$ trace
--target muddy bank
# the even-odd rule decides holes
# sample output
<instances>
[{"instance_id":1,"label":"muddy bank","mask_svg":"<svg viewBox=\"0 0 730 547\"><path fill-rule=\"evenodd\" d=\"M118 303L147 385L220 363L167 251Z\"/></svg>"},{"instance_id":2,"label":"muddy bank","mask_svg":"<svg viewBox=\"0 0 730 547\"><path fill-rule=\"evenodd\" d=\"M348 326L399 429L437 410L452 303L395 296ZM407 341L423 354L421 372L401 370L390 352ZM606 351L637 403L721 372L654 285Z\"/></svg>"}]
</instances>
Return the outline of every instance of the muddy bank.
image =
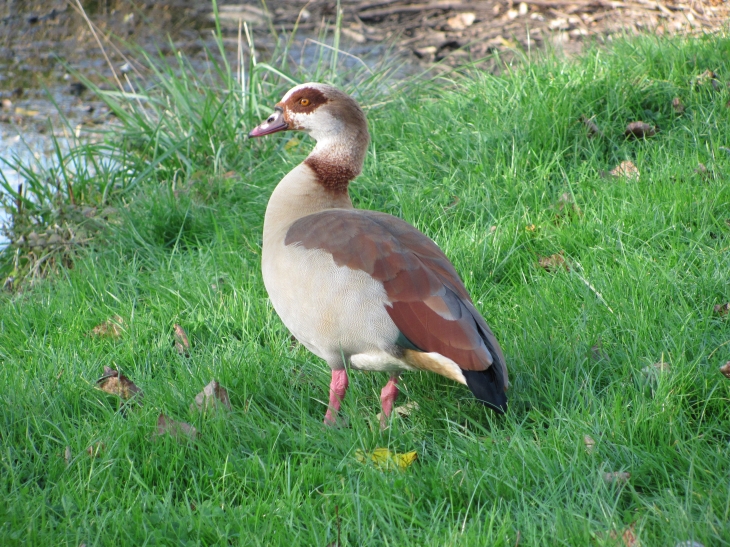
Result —
<instances>
[{"instance_id":1,"label":"muddy bank","mask_svg":"<svg viewBox=\"0 0 730 547\"><path fill-rule=\"evenodd\" d=\"M538 48L548 44L576 52L587 38L605 39L616 33L714 33L725 26L730 16L730 3L722 0L690 1L614 0L341 0L339 14L335 0L241 0L218 3L223 33L234 39L243 23L249 29L261 53L274 45L276 35L296 32L295 40L316 39L324 30L340 23L343 49L365 54L374 49L392 48L409 56L413 62L429 63L444 60L452 65L479 58L498 50ZM150 52L170 53L174 47L194 59L204 59L215 27L212 3L183 0L132 2L128 0L10 1L0 7L0 92L4 98L18 89L36 89L64 75L63 63L91 77L111 77L111 71L98 45L103 44L115 72L122 75L130 48L125 43L137 45ZM111 44L109 37L119 38Z\"/></svg>"}]
</instances>

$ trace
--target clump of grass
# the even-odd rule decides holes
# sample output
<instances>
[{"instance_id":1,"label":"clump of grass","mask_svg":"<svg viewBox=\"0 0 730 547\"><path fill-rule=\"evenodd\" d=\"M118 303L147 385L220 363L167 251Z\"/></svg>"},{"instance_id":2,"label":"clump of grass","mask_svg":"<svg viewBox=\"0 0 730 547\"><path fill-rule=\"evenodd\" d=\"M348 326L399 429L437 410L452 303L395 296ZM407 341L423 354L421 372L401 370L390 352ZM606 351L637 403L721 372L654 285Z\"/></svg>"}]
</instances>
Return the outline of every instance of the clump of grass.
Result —
<instances>
[{"instance_id":1,"label":"clump of grass","mask_svg":"<svg viewBox=\"0 0 730 547\"><path fill-rule=\"evenodd\" d=\"M340 534L344 545L424 544L435 545L612 544L630 531L642 544L673 545L690 539L708 545L730 543L726 462L730 456L730 384L716 369L729 358L730 325L712 307L728 300L730 198L727 112L730 41L722 36L696 40L636 38L567 62L550 56L494 76L475 71L422 83L389 98L368 111L373 139L364 174L351 187L355 204L401 215L433 237L450 256L503 345L511 370L510 412L499 420L474 401L465 389L438 377L413 374L404 379L405 396L419 406L381 435L374 416L383 377L354 373L344 408L350 427L332 430L321 425L328 378L326 367L290 338L269 305L259 272L260 217L271 187L308 152L291 134L253 144L215 140L218 132L198 127L199 113L234 107L234 97L208 104L204 94L168 92L162 84L147 87L162 119L134 133L144 109L132 95L113 93L128 117L123 133L133 181L148 165L154 167L122 196L124 219L105 246L93 249L53 283L41 283L20 295L0 295L1 473L0 543L328 545ZM91 387L105 365L125 372L144 392L144 404L124 412ZM228 389L233 410L206 416L188 414L190 401L213 377ZM418 461L405 472L389 473L356 461L355 450L418 451ZM160 413L192 423L201 434L196 443L150 438ZM647 140L625 140L625 124L638 119L660 126L659 134ZM92 328L114 316L124 319L120 338L91 338ZM175 351L173 329L179 323L189 335L189 356ZM639 179L605 176L622 161L632 161ZM259 97L263 115L280 81L261 69L273 81ZM719 89L696 82L707 68L719 75ZM545 271L540 257L564 256L565 265ZM604 136L590 137L581 117L593 118ZM670 109L675 95L686 105L681 115ZM166 110L179 116L177 141ZM172 97L198 105L177 110ZM158 73L173 85L177 72ZM104 445L90 458L86 447Z\"/></svg>"},{"instance_id":2,"label":"clump of grass","mask_svg":"<svg viewBox=\"0 0 730 547\"><path fill-rule=\"evenodd\" d=\"M281 35L267 62L258 61L255 46L248 32L238 34L238 52L234 60L226 49L218 23L214 51L206 50L208 61L203 69L194 65L172 45L170 54L154 56L139 48L134 70L120 79L116 77L100 87L79 74L79 79L110 108L114 121L104 128L92 130L81 140L69 125L67 147L55 140L55 156L43 164L27 165L19 159L4 160L7 166L19 172L24 183L16 189L6 180L0 180L4 194L0 204L10 215L10 222L3 232L12 244L0 252L0 278L7 280L6 286L17 288L26 276L39 279L59 263L72 264L74 252L102 234L112 208L131 213L133 219L152 218L161 221L153 224L138 223L150 230L138 230L138 234L170 245L178 231L184 235L192 225L198 234L206 222L199 218L207 200L232 190L232 173L246 178L265 159L244 144L248 128L265 115L277 97L294 84L310 80L324 81L341 86L365 99L386 85L388 74L398 66L381 63L371 68L360 60L344 64L348 54L339 51L339 23L323 30L311 65L292 65L289 55L296 29L290 36ZM143 200L145 205L136 210L129 205L140 201L139 195L159 193L159 200ZM262 149L271 151L273 143L265 143ZM49 238L60 243L47 244Z\"/></svg>"}]
</instances>

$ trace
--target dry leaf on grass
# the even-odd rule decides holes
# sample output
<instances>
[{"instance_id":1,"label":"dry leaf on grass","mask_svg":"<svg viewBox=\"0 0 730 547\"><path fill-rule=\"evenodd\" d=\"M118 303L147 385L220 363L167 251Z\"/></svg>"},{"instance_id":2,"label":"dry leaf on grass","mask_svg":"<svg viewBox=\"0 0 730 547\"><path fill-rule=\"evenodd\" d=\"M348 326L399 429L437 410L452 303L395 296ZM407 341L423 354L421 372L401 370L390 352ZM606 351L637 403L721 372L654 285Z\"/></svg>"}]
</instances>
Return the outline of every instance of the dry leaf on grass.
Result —
<instances>
[{"instance_id":1,"label":"dry leaf on grass","mask_svg":"<svg viewBox=\"0 0 730 547\"><path fill-rule=\"evenodd\" d=\"M142 393L141 389L137 387L134 383L125 376L105 365L103 375L96 383L97 388L107 393L118 396L125 400L136 396L141 397Z\"/></svg>"},{"instance_id":2,"label":"dry leaf on grass","mask_svg":"<svg viewBox=\"0 0 730 547\"><path fill-rule=\"evenodd\" d=\"M174 327L175 347L178 353L181 355L187 356L189 354L190 344L187 336L185 331L179 324L175 324Z\"/></svg>"},{"instance_id":3,"label":"dry leaf on grass","mask_svg":"<svg viewBox=\"0 0 730 547\"><path fill-rule=\"evenodd\" d=\"M99 456L105 449L105 445L101 442L97 442L87 447L86 452L90 457L94 458Z\"/></svg>"},{"instance_id":4,"label":"dry leaf on grass","mask_svg":"<svg viewBox=\"0 0 730 547\"><path fill-rule=\"evenodd\" d=\"M572 194L568 192L561 194L561 195L556 204L556 207L558 211L558 217L564 213L574 213L578 215L582 215L582 212L578 206L574 202Z\"/></svg>"},{"instance_id":5,"label":"dry leaf on grass","mask_svg":"<svg viewBox=\"0 0 730 547\"><path fill-rule=\"evenodd\" d=\"M153 434L153 438L163 436L167 434L174 438L179 438L186 437L195 440L198 434L197 429L188 423L176 421L161 413L158 418L156 430Z\"/></svg>"},{"instance_id":6,"label":"dry leaf on grass","mask_svg":"<svg viewBox=\"0 0 730 547\"><path fill-rule=\"evenodd\" d=\"M730 361L729 361L724 364L724 365L720 367L720 371L723 375L729 379L730 379Z\"/></svg>"},{"instance_id":7,"label":"dry leaf on grass","mask_svg":"<svg viewBox=\"0 0 730 547\"><path fill-rule=\"evenodd\" d=\"M630 478L631 474L627 472L604 472L603 475L603 480L608 484L622 484L627 482Z\"/></svg>"},{"instance_id":8,"label":"dry leaf on grass","mask_svg":"<svg viewBox=\"0 0 730 547\"><path fill-rule=\"evenodd\" d=\"M535 224L530 224L525 227L525 231L530 232L534 232L536 231L536 227Z\"/></svg>"},{"instance_id":9,"label":"dry leaf on grass","mask_svg":"<svg viewBox=\"0 0 730 547\"><path fill-rule=\"evenodd\" d=\"M66 446L64 452L64 459L67 467L70 463L72 458L72 453L71 448L70 446Z\"/></svg>"},{"instance_id":10,"label":"dry leaf on grass","mask_svg":"<svg viewBox=\"0 0 730 547\"><path fill-rule=\"evenodd\" d=\"M672 107L677 114L680 114L684 112L685 108L680 98L679 97L675 97L672 101Z\"/></svg>"},{"instance_id":11,"label":"dry leaf on grass","mask_svg":"<svg viewBox=\"0 0 730 547\"><path fill-rule=\"evenodd\" d=\"M591 138L597 135L603 137L604 135L601 130L593 120L593 118L589 118L585 116L581 116L581 120L586 127L588 133L588 137Z\"/></svg>"},{"instance_id":12,"label":"dry leaf on grass","mask_svg":"<svg viewBox=\"0 0 730 547\"><path fill-rule=\"evenodd\" d=\"M628 138L633 138L640 139L654 136L658 130L653 126L641 121L636 121L628 124L624 134Z\"/></svg>"},{"instance_id":13,"label":"dry leaf on grass","mask_svg":"<svg viewBox=\"0 0 730 547\"><path fill-rule=\"evenodd\" d=\"M627 160L622 162L609 173L615 177L624 178L628 180L634 181L639 179L640 174L636 166L630 161Z\"/></svg>"},{"instance_id":14,"label":"dry leaf on grass","mask_svg":"<svg viewBox=\"0 0 730 547\"><path fill-rule=\"evenodd\" d=\"M395 453L386 448L376 448L370 455L358 449L355 453L356 459L361 463L365 463L369 460L372 461L379 470L404 470L414 463L417 458L417 452L414 451L401 454Z\"/></svg>"},{"instance_id":15,"label":"dry leaf on grass","mask_svg":"<svg viewBox=\"0 0 730 547\"><path fill-rule=\"evenodd\" d=\"M694 83L697 85L703 85L710 82L714 89L718 89L719 85L716 74L714 71L707 69L701 74L695 78Z\"/></svg>"},{"instance_id":16,"label":"dry leaf on grass","mask_svg":"<svg viewBox=\"0 0 730 547\"><path fill-rule=\"evenodd\" d=\"M193 410L207 411L215 407L219 404L225 407L226 409L231 410L231 406L227 390L220 385L216 380L212 380L195 398L194 402L190 406L191 413Z\"/></svg>"},{"instance_id":17,"label":"dry leaf on grass","mask_svg":"<svg viewBox=\"0 0 730 547\"><path fill-rule=\"evenodd\" d=\"M583 439L586 450L589 454L593 452L595 447L595 443L594 439L590 436L588 435L584 435Z\"/></svg>"},{"instance_id":18,"label":"dry leaf on grass","mask_svg":"<svg viewBox=\"0 0 730 547\"><path fill-rule=\"evenodd\" d=\"M730 302L723 304L718 304L714 306L714 313L719 314L717 315L723 316L729 313L730 311Z\"/></svg>"},{"instance_id":19,"label":"dry leaf on grass","mask_svg":"<svg viewBox=\"0 0 730 547\"><path fill-rule=\"evenodd\" d=\"M620 538L622 542L625 547L639 547L639 543L637 539L634 531L635 523L633 523L620 534L616 531L611 531L609 535L611 539L616 540Z\"/></svg>"},{"instance_id":20,"label":"dry leaf on grass","mask_svg":"<svg viewBox=\"0 0 730 547\"><path fill-rule=\"evenodd\" d=\"M410 415L412 411L418 410L419 407L416 401L412 401L401 406L397 406L393 408L393 412L397 415L401 417L405 417ZM382 423L382 413L377 413L376 417L377 420Z\"/></svg>"},{"instance_id":21,"label":"dry leaf on grass","mask_svg":"<svg viewBox=\"0 0 730 547\"><path fill-rule=\"evenodd\" d=\"M562 267L567 271L569 271L568 265L564 257L564 251L559 251L561 252L548 256L550 257L539 257L538 264L539 266L549 272L553 272L557 270Z\"/></svg>"},{"instance_id":22,"label":"dry leaf on grass","mask_svg":"<svg viewBox=\"0 0 730 547\"><path fill-rule=\"evenodd\" d=\"M105 337L115 339L121 338L124 328L124 321L120 316L116 315L93 328L89 335L100 337Z\"/></svg>"}]
</instances>

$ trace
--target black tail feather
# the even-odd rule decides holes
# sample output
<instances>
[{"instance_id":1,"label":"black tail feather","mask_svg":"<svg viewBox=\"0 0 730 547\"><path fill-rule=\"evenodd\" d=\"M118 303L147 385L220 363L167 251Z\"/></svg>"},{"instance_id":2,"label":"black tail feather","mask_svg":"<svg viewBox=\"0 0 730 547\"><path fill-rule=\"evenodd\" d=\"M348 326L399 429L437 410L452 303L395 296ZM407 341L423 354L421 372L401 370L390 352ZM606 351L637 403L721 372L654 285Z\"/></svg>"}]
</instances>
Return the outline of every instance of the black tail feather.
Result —
<instances>
[{"instance_id":1,"label":"black tail feather","mask_svg":"<svg viewBox=\"0 0 730 547\"><path fill-rule=\"evenodd\" d=\"M478 400L500 414L504 414L507 409L507 396L504 389L504 381L501 377L499 364L495 363L485 371L475 371L461 370L471 391Z\"/></svg>"}]
</instances>

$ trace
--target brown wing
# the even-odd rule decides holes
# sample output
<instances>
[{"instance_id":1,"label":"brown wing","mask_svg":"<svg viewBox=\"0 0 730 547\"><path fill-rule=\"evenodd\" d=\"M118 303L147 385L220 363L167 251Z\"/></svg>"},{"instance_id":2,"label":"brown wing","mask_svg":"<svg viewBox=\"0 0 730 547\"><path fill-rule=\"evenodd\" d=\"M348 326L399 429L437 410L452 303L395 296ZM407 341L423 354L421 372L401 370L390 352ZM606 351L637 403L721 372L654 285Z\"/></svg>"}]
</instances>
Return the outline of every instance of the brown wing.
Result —
<instances>
[{"instance_id":1,"label":"brown wing","mask_svg":"<svg viewBox=\"0 0 730 547\"><path fill-rule=\"evenodd\" d=\"M435 243L416 229L402 220L387 214L363 210L333 209L305 217L295 222L286 233L285 244L298 244L308 249L321 249L331 254L337 265L367 272L382 283L393 307L386 306L387 311L404 337L420 351L440 353L454 361L465 371L486 371L496 360L506 389L507 383L507 371L500 347L485 321L473 305L468 293L453 266Z\"/></svg>"}]
</instances>

